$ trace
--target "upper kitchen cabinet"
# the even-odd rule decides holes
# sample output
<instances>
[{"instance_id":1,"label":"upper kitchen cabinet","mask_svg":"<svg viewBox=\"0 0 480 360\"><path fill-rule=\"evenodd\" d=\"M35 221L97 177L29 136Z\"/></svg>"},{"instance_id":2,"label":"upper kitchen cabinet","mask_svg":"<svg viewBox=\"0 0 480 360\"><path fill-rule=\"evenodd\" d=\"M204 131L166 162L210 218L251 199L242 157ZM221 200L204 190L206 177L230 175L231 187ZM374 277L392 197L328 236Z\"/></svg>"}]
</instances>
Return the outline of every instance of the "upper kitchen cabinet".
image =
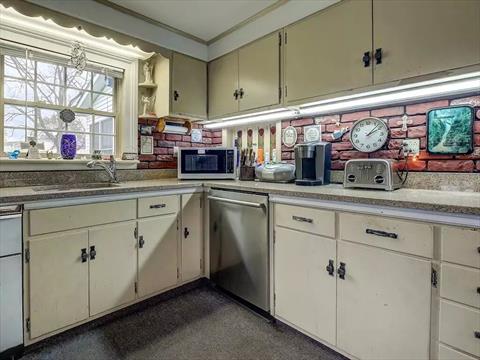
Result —
<instances>
[{"instance_id":1,"label":"upper kitchen cabinet","mask_svg":"<svg viewBox=\"0 0 480 360\"><path fill-rule=\"evenodd\" d=\"M382 83L472 65L480 63L480 1L462 0L419 0L415 1L403 0L373 0L374 48L376 54L381 55L381 64L375 59L374 83Z\"/></svg>"},{"instance_id":2,"label":"upper kitchen cabinet","mask_svg":"<svg viewBox=\"0 0 480 360\"><path fill-rule=\"evenodd\" d=\"M280 33L275 32L239 49L238 53L239 71L239 111L247 110L279 104L280 100L280 45L281 37Z\"/></svg>"},{"instance_id":3,"label":"upper kitchen cabinet","mask_svg":"<svg viewBox=\"0 0 480 360\"><path fill-rule=\"evenodd\" d=\"M171 93L170 97L171 101L171 113L181 116L186 116L196 118L206 118L207 114L207 67L206 63L200 60L175 52L172 57L172 75Z\"/></svg>"},{"instance_id":4,"label":"upper kitchen cabinet","mask_svg":"<svg viewBox=\"0 0 480 360\"><path fill-rule=\"evenodd\" d=\"M372 67L367 58L371 56L372 42L372 4L370 0L346 0L338 4L285 28L284 68L285 84L285 104L297 103L302 100L346 90L372 85ZM391 1L386 1L386 8Z\"/></svg>"},{"instance_id":5,"label":"upper kitchen cabinet","mask_svg":"<svg viewBox=\"0 0 480 360\"><path fill-rule=\"evenodd\" d=\"M208 80L209 117L213 118L259 108L263 108L280 104L280 32L275 32L249 44L209 63Z\"/></svg>"}]
</instances>

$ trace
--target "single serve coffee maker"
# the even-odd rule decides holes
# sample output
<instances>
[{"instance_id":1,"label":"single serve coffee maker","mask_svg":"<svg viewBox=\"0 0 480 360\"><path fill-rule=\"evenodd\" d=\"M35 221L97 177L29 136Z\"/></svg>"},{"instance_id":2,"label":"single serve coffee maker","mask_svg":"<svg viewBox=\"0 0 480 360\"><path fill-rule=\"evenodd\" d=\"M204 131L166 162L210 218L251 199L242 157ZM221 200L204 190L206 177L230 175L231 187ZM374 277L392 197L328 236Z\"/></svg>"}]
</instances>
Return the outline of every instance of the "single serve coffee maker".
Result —
<instances>
[{"instance_id":1,"label":"single serve coffee maker","mask_svg":"<svg viewBox=\"0 0 480 360\"><path fill-rule=\"evenodd\" d=\"M330 183L331 151L331 144L328 142L318 142L316 143L299 144L294 147L295 155L296 177L295 184L307 186L322 185L326 185Z\"/></svg>"}]
</instances>

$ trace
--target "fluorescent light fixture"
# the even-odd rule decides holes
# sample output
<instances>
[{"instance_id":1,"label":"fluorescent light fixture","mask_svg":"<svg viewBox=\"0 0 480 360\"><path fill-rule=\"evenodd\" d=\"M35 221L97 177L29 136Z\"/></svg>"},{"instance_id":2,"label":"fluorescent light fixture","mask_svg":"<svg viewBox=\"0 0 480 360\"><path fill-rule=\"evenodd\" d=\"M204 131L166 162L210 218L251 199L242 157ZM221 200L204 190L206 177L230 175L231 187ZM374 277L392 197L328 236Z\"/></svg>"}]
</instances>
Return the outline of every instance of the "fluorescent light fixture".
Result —
<instances>
[{"instance_id":1,"label":"fluorescent light fixture","mask_svg":"<svg viewBox=\"0 0 480 360\"><path fill-rule=\"evenodd\" d=\"M480 72L469 73L403 85L324 100L300 105L295 108L284 108L249 114L228 117L212 121L204 122L206 128L213 129L247 125L271 121L277 121L287 119L310 116L347 111L353 111L367 108L393 105L413 101L417 101L447 96L458 95L476 92L480 92Z\"/></svg>"}]
</instances>

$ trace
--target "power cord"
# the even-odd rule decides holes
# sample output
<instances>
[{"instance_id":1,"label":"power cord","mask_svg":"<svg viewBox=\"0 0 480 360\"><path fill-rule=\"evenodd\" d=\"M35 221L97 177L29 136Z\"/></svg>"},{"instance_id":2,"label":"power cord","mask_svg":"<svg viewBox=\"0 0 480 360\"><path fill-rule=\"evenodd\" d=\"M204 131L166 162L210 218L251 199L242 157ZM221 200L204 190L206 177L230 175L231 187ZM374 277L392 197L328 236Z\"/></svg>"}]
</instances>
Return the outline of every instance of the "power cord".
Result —
<instances>
[{"instance_id":1,"label":"power cord","mask_svg":"<svg viewBox=\"0 0 480 360\"><path fill-rule=\"evenodd\" d=\"M405 159L404 165L401 171L400 172L397 166L396 173L399 178L401 182L402 187L403 186L407 180L409 172L408 167L408 153L406 157L403 151L404 147L404 145L402 144L399 149L398 155L402 154Z\"/></svg>"}]
</instances>

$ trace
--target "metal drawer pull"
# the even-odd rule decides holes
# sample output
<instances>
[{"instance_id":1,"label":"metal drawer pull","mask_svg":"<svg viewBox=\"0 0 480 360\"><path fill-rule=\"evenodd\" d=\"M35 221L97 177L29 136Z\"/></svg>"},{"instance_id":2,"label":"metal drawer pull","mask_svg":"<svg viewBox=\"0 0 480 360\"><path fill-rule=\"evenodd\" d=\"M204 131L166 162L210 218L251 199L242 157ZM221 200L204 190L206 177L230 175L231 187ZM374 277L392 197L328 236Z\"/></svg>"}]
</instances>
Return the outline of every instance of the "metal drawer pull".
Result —
<instances>
[{"instance_id":1,"label":"metal drawer pull","mask_svg":"<svg viewBox=\"0 0 480 360\"><path fill-rule=\"evenodd\" d=\"M313 219L297 216L293 215L292 218L292 219L296 221L309 223L313 223Z\"/></svg>"},{"instance_id":2,"label":"metal drawer pull","mask_svg":"<svg viewBox=\"0 0 480 360\"><path fill-rule=\"evenodd\" d=\"M475 338L480 339L480 331L474 331L474 334Z\"/></svg>"},{"instance_id":3,"label":"metal drawer pull","mask_svg":"<svg viewBox=\"0 0 480 360\"><path fill-rule=\"evenodd\" d=\"M83 263L87 262L88 258L87 250L88 249L85 248L81 249L81 262Z\"/></svg>"},{"instance_id":4,"label":"metal drawer pull","mask_svg":"<svg viewBox=\"0 0 480 360\"><path fill-rule=\"evenodd\" d=\"M231 199L224 198L213 196L208 196L208 199L222 202L234 204L239 205L252 207L259 208L263 208L265 205L262 203L257 203L244 201Z\"/></svg>"},{"instance_id":5,"label":"metal drawer pull","mask_svg":"<svg viewBox=\"0 0 480 360\"><path fill-rule=\"evenodd\" d=\"M366 229L366 233L369 234L378 236L391 238L393 239L397 239L398 237L398 235L394 233L391 233L379 230L370 229Z\"/></svg>"},{"instance_id":6,"label":"metal drawer pull","mask_svg":"<svg viewBox=\"0 0 480 360\"><path fill-rule=\"evenodd\" d=\"M338 275L340 279L345 280L346 270L346 263L340 262L340 265L338 269L337 270Z\"/></svg>"},{"instance_id":7,"label":"metal drawer pull","mask_svg":"<svg viewBox=\"0 0 480 360\"><path fill-rule=\"evenodd\" d=\"M143 248L143 247L145 243L143 236L139 236L139 240L138 245L139 243L139 248Z\"/></svg>"},{"instance_id":8,"label":"metal drawer pull","mask_svg":"<svg viewBox=\"0 0 480 360\"><path fill-rule=\"evenodd\" d=\"M165 208L166 206L166 204L152 204L154 205L150 205L150 209L154 209Z\"/></svg>"},{"instance_id":9,"label":"metal drawer pull","mask_svg":"<svg viewBox=\"0 0 480 360\"><path fill-rule=\"evenodd\" d=\"M185 227L184 230L184 238L186 239L188 237L190 233L187 227Z\"/></svg>"},{"instance_id":10,"label":"metal drawer pull","mask_svg":"<svg viewBox=\"0 0 480 360\"><path fill-rule=\"evenodd\" d=\"M477 293L480 294L480 287L477 287Z\"/></svg>"},{"instance_id":11,"label":"metal drawer pull","mask_svg":"<svg viewBox=\"0 0 480 360\"><path fill-rule=\"evenodd\" d=\"M95 246L91 246L90 249L90 259L93 260L95 259L97 254L96 251Z\"/></svg>"},{"instance_id":12,"label":"metal drawer pull","mask_svg":"<svg viewBox=\"0 0 480 360\"><path fill-rule=\"evenodd\" d=\"M334 276L335 269L334 266L334 260L329 260L329 262L327 266L326 265L326 270L330 276Z\"/></svg>"}]
</instances>

